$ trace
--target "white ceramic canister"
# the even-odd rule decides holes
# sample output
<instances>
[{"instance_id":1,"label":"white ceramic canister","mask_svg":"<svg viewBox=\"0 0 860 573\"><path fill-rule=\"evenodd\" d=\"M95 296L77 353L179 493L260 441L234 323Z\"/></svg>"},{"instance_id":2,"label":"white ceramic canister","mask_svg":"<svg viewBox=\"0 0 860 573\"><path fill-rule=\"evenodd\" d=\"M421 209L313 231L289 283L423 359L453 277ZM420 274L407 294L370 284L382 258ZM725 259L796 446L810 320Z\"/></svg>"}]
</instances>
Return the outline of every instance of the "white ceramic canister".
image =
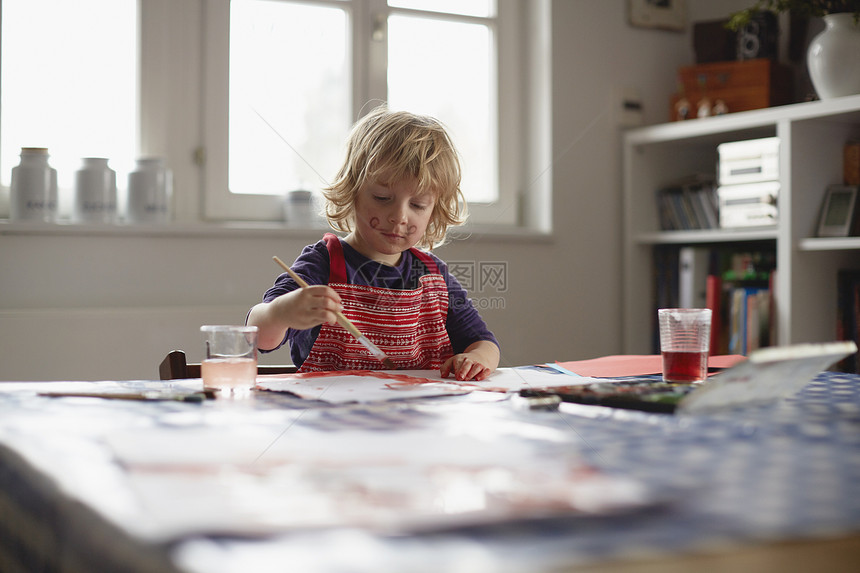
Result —
<instances>
[{"instance_id":1,"label":"white ceramic canister","mask_svg":"<svg viewBox=\"0 0 860 573\"><path fill-rule=\"evenodd\" d=\"M75 183L75 195L73 217L76 222L89 222L110 223L115 222L117 210L117 197L116 174L108 165L108 158L83 158L82 167L76 172Z\"/></svg>"},{"instance_id":2,"label":"white ceramic canister","mask_svg":"<svg viewBox=\"0 0 860 573\"><path fill-rule=\"evenodd\" d=\"M284 202L284 218L288 226L293 227L322 227L325 221L322 215L318 201L312 192L307 190L295 190L287 192Z\"/></svg>"},{"instance_id":3,"label":"white ceramic canister","mask_svg":"<svg viewBox=\"0 0 860 573\"><path fill-rule=\"evenodd\" d=\"M57 171L48 164L49 154L47 148L32 148L26 147L21 149L20 164L12 169L10 191L10 216L11 220L50 222L54 222L57 216L58 194Z\"/></svg>"},{"instance_id":4,"label":"white ceramic canister","mask_svg":"<svg viewBox=\"0 0 860 573\"><path fill-rule=\"evenodd\" d=\"M137 160L136 169L128 174L127 220L132 223L160 223L170 221L170 200L172 193L172 172L165 167L165 161L161 158L142 158Z\"/></svg>"}]
</instances>

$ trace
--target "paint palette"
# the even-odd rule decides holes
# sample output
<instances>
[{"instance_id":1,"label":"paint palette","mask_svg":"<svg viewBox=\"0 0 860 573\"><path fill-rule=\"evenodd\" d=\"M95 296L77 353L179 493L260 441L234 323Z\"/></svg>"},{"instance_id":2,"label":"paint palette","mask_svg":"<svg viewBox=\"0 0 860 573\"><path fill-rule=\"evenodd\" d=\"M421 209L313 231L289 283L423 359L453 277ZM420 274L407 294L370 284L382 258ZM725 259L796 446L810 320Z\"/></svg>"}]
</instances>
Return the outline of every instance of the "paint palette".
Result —
<instances>
[{"instance_id":1,"label":"paint palette","mask_svg":"<svg viewBox=\"0 0 860 573\"><path fill-rule=\"evenodd\" d=\"M614 379L610 381L540 390L525 389L520 391L520 396L527 398L535 398L556 396L565 402L569 402L659 413L673 413L682 399L697 387L689 384L674 384L663 382L659 375L625 379Z\"/></svg>"},{"instance_id":2,"label":"paint palette","mask_svg":"<svg viewBox=\"0 0 860 573\"><path fill-rule=\"evenodd\" d=\"M843 342L802 344L759 349L751 353L747 359L717 374L700 384L673 384L664 382L657 376L617 379L572 386L558 386L540 391L522 390L520 395L526 397L556 395L564 401L665 413L682 412L686 414L722 411L771 403L795 394L812 382L815 376L846 356L858 351L854 341Z\"/></svg>"}]
</instances>

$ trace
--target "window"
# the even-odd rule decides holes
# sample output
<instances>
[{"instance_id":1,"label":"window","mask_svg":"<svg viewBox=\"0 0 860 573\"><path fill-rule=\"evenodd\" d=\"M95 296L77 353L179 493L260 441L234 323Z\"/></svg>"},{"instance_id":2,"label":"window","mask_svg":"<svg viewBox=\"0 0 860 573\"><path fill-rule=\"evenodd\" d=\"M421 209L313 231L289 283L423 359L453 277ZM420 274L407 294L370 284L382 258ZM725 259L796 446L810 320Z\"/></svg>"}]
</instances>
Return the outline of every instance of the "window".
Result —
<instances>
[{"instance_id":1,"label":"window","mask_svg":"<svg viewBox=\"0 0 860 573\"><path fill-rule=\"evenodd\" d=\"M422 112L438 118L445 123L463 158L463 191L472 203L491 203L498 200L497 162L497 147L495 143L496 91L490 87L495 84L495 68L493 54L493 31L487 24L442 20L408 14L393 13L388 20L388 37L387 100L391 108Z\"/></svg>"},{"instance_id":2,"label":"window","mask_svg":"<svg viewBox=\"0 0 860 573\"><path fill-rule=\"evenodd\" d=\"M84 157L106 157L118 172L129 171L137 152L138 135L137 124L138 95L137 0L2 0L2 15L0 78L0 182L8 187L12 168L19 163L18 156L22 147L48 147L51 165L57 169L61 211L68 208L74 173Z\"/></svg>"},{"instance_id":3,"label":"window","mask_svg":"<svg viewBox=\"0 0 860 573\"><path fill-rule=\"evenodd\" d=\"M500 90L499 65L501 30L519 42L517 27L500 25L504 17L514 20L518 2L486 0L445 2L422 0L299 0L231 0L209 0L206 27L206 184L204 204L207 219L280 219L284 193L296 189L320 190L331 181L343 158L343 143L354 120L378 103L434 116L447 126L461 155L464 177L462 186L475 222L516 223L516 160L504 161L499 150L515 141L517 121L500 130L500 106L519 107L517 89ZM515 60L506 65L516 74ZM497 99L504 92L507 103Z\"/></svg>"},{"instance_id":4,"label":"window","mask_svg":"<svg viewBox=\"0 0 860 573\"><path fill-rule=\"evenodd\" d=\"M333 177L343 158L343 143L353 122L371 107L385 101L390 107L433 115L447 125L462 156L464 192L470 202L471 222L548 228L550 158L548 0L198 0L3 0L0 68L0 184L7 184L21 147L48 147L60 179L60 204L71 204L71 181L82 157L107 156L118 175L121 208L125 176L138 156L163 156L174 173L173 217L178 221L219 220L283 220L283 194L298 188L321 189Z\"/></svg>"},{"instance_id":5,"label":"window","mask_svg":"<svg viewBox=\"0 0 860 573\"><path fill-rule=\"evenodd\" d=\"M234 0L230 3L228 174L228 189L237 194L268 194L283 197L288 190L323 187L337 169L340 158L340 142L345 139L351 120L351 73L347 64L350 51L347 12L338 7L266 0Z\"/></svg>"}]
</instances>

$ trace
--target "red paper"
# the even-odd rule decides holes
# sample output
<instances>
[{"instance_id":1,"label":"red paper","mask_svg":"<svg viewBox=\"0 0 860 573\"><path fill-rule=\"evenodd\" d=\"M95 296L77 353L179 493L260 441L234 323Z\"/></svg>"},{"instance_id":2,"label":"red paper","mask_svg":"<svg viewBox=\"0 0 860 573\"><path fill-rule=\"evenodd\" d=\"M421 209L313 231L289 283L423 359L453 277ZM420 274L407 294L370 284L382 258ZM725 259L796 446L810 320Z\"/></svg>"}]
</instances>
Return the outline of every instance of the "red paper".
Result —
<instances>
[{"instance_id":1,"label":"red paper","mask_svg":"<svg viewBox=\"0 0 860 573\"><path fill-rule=\"evenodd\" d=\"M662 374L662 357L658 355L612 355L588 360L556 362L562 367L581 376L594 377L617 377ZM737 355L725 355L721 356L710 356L708 362L709 368L727 368L747 358L745 356Z\"/></svg>"}]
</instances>

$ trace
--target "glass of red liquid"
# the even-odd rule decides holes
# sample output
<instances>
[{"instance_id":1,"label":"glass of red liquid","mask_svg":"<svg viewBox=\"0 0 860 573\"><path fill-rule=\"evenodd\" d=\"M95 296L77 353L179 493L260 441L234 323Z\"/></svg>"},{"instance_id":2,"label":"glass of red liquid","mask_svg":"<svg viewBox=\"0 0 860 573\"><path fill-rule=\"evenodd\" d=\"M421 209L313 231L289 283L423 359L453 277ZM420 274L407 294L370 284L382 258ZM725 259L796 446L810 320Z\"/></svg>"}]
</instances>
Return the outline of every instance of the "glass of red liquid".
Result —
<instances>
[{"instance_id":1,"label":"glass of red liquid","mask_svg":"<svg viewBox=\"0 0 860 573\"><path fill-rule=\"evenodd\" d=\"M708 360L711 324L711 309L658 309L659 326L663 380L672 383L694 383L706 380L708 371Z\"/></svg>"}]
</instances>

